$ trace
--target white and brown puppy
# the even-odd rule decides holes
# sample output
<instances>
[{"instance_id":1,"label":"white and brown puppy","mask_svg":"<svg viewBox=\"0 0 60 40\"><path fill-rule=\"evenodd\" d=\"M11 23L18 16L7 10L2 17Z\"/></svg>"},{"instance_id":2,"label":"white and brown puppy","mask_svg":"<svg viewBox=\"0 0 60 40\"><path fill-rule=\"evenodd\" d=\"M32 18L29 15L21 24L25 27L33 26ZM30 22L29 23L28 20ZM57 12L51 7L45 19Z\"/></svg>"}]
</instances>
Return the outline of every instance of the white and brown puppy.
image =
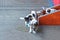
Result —
<instances>
[{"instance_id":1,"label":"white and brown puppy","mask_svg":"<svg viewBox=\"0 0 60 40\"><path fill-rule=\"evenodd\" d=\"M36 32L38 28L37 25L38 27L38 21L36 19L36 15L34 11L32 11L30 15L29 13L26 17L22 18L19 19L24 19L25 20L25 24L28 28L29 26L29 33L36 33Z\"/></svg>"}]
</instances>

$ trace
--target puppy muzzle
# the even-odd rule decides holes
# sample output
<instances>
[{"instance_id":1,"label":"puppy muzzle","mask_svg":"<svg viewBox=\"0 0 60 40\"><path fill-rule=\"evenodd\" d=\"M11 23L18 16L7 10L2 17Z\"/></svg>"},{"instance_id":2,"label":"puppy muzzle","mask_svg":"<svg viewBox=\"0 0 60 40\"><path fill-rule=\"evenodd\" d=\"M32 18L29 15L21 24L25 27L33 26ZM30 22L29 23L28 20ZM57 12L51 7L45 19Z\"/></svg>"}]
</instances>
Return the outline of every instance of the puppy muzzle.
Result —
<instances>
[{"instance_id":1,"label":"puppy muzzle","mask_svg":"<svg viewBox=\"0 0 60 40\"><path fill-rule=\"evenodd\" d=\"M33 24L35 25L33 26L38 26L38 22L37 22Z\"/></svg>"}]
</instances>

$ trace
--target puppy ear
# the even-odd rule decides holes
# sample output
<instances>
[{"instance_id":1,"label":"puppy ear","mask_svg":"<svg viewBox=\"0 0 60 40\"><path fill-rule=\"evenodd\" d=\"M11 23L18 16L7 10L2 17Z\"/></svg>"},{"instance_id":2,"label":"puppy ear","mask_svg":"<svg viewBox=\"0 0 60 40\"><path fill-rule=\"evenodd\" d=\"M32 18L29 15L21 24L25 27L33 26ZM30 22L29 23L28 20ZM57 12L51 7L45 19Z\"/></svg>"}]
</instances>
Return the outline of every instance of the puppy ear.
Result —
<instances>
[{"instance_id":1,"label":"puppy ear","mask_svg":"<svg viewBox=\"0 0 60 40\"><path fill-rule=\"evenodd\" d=\"M25 22L26 21L30 19L28 17L24 17Z\"/></svg>"},{"instance_id":2,"label":"puppy ear","mask_svg":"<svg viewBox=\"0 0 60 40\"><path fill-rule=\"evenodd\" d=\"M28 18L24 17L25 20Z\"/></svg>"},{"instance_id":3,"label":"puppy ear","mask_svg":"<svg viewBox=\"0 0 60 40\"><path fill-rule=\"evenodd\" d=\"M22 17L19 18L22 20L24 20L24 18Z\"/></svg>"},{"instance_id":4,"label":"puppy ear","mask_svg":"<svg viewBox=\"0 0 60 40\"><path fill-rule=\"evenodd\" d=\"M34 18L35 16L35 14L31 14L33 15Z\"/></svg>"}]
</instances>

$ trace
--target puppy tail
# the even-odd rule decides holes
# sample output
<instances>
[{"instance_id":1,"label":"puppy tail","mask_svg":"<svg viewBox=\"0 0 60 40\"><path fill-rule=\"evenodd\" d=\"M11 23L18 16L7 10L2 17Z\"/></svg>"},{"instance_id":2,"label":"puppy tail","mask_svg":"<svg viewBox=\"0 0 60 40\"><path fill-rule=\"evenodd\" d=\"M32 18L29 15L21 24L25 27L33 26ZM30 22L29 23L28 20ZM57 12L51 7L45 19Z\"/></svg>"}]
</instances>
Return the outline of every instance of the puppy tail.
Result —
<instances>
[{"instance_id":1,"label":"puppy tail","mask_svg":"<svg viewBox=\"0 0 60 40\"><path fill-rule=\"evenodd\" d=\"M24 20L24 17L20 17L19 19Z\"/></svg>"}]
</instances>

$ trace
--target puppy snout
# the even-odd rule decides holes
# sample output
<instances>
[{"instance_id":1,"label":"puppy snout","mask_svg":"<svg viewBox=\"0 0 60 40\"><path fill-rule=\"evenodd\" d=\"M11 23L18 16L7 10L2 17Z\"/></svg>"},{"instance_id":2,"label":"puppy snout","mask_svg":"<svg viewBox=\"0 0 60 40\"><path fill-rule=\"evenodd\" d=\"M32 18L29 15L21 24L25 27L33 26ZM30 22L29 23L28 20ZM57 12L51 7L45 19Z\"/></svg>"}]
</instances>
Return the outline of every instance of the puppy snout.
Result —
<instances>
[{"instance_id":1,"label":"puppy snout","mask_svg":"<svg viewBox=\"0 0 60 40\"><path fill-rule=\"evenodd\" d=\"M33 25L36 26L38 25L38 22L37 22Z\"/></svg>"}]
</instances>

